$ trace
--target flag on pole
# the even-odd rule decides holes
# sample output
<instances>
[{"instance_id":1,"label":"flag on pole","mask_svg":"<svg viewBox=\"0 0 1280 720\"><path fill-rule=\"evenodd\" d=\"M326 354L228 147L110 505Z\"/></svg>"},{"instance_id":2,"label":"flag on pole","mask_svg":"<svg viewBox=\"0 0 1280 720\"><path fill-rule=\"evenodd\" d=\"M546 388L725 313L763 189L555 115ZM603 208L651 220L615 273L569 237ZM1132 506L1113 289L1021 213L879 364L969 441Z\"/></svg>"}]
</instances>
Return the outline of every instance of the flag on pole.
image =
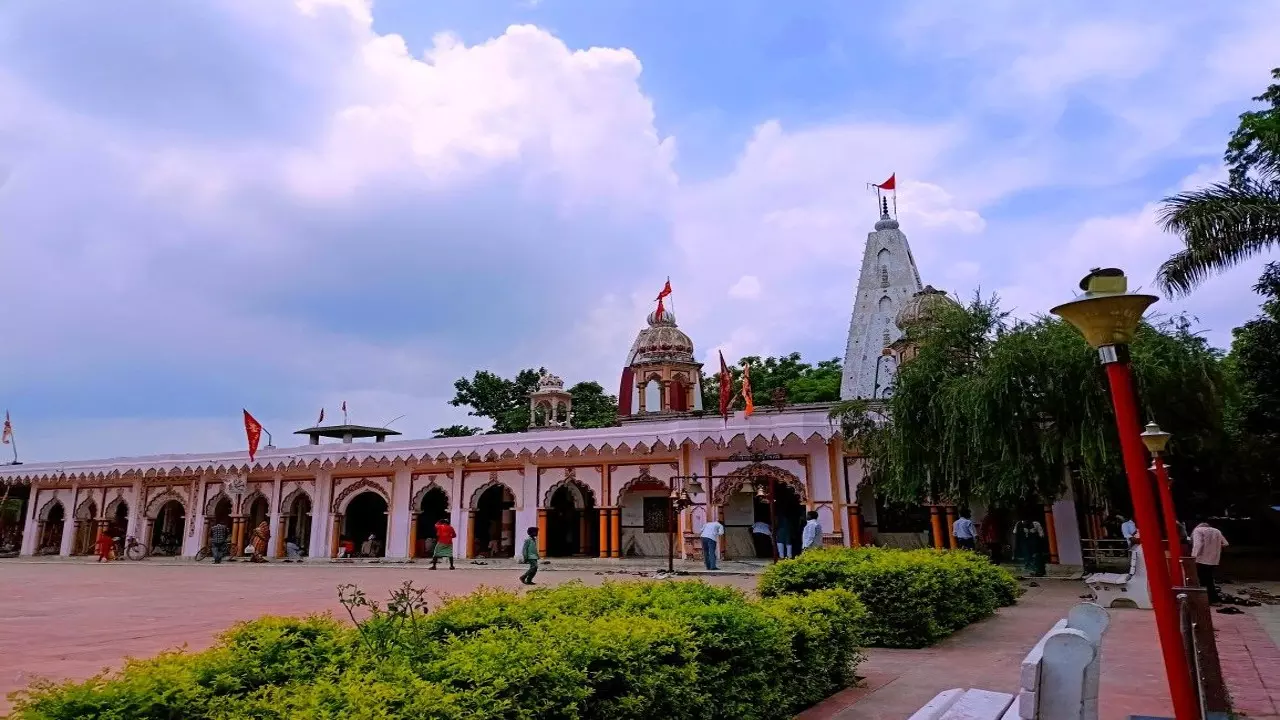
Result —
<instances>
[{"instance_id":1,"label":"flag on pole","mask_svg":"<svg viewBox=\"0 0 1280 720\"><path fill-rule=\"evenodd\" d=\"M13 432L9 415L9 412L6 410L5 418L2 431L0 431L0 443L6 444L10 444L13 436Z\"/></svg>"},{"instance_id":2,"label":"flag on pole","mask_svg":"<svg viewBox=\"0 0 1280 720\"><path fill-rule=\"evenodd\" d=\"M341 408L344 418L343 423L348 425L347 414L347 404L345 400L342 403Z\"/></svg>"},{"instance_id":3,"label":"flag on pole","mask_svg":"<svg viewBox=\"0 0 1280 720\"><path fill-rule=\"evenodd\" d=\"M869 187L875 187L877 196L877 210L885 216L889 216L889 206L888 199L882 197L882 191L888 191L892 193L893 215L895 218L897 214L896 201L896 171L887 180L882 183L876 184L869 184Z\"/></svg>"},{"instance_id":4,"label":"flag on pole","mask_svg":"<svg viewBox=\"0 0 1280 720\"><path fill-rule=\"evenodd\" d=\"M655 320L662 320L665 311L664 306L664 298L671 296L672 290L670 282L668 278L662 290L658 295L656 299L658 304L655 316Z\"/></svg>"},{"instance_id":5,"label":"flag on pole","mask_svg":"<svg viewBox=\"0 0 1280 720\"><path fill-rule=\"evenodd\" d=\"M749 375L749 365L744 361L742 368L742 383L741 390L744 400L745 405L744 410L744 417L748 417L754 413L754 406Z\"/></svg>"},{"instance_id":6,"label":"flag on pole","mask_svg":"<svg viewBox=\"0 0 1280 720\"><path fill-rule=\"evenodd\" d=\"M896 172L891 174L890 178L880 184L874 186L881 190L896 191Z\"/></svg>"},{"instance_id":7,"label":"flag on pole","mask_svg":"<svg viewBox=\"0 0 1280 720\"><path fill-rule=\"evenodd\" d=\"M249 458L252 463L256 454L263 429L262 425L245 409L243 413L244 422L248 445Z\"/></svg>"},{"instance_id":8,"label":"flag on pole","mask_svg":"<svg viewBox=\"0 0 1280 720\"><path fill-rule=\"evenodd\" d=\"M732 375L724 359L722 351L720 351L719 356L721 369L719 380L720 386L719 390L720 412L726 424L732 393Z\"/></svg>"},{"instance_id":9,"label":"flag on pole","mask_svg":"<svg viewBox=\"0 0 1280 720\"><path fill-rule=\"evenodd\" d=\"M325 415L325 410L323 407L320 411L318 419L315 425L319 426L324 421Z\"/></svg>"}]
</instances>

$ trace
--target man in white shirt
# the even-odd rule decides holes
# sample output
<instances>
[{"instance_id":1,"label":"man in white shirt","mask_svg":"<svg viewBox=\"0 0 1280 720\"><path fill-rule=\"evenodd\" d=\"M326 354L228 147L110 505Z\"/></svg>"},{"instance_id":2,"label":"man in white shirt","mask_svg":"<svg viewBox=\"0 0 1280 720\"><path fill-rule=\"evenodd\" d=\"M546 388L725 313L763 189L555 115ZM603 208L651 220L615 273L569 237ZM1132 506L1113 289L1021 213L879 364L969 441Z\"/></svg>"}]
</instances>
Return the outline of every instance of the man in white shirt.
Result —
<instances>
[{"instance_id":1,"label":"man in white shirt","mask_svg":"<svg viewBox=\"0 0 1280 720\"><path fill-rule=\"evenodd\" d=\"M771 557L773 540L771 528L768 522L762 521L756 521L752 526L751 530L757 557Z\"/></svg>"},{"instance_id":2,"label":"man in white shirt","mask_svg":"<svg viewBox=\"0 0 1280 720\"><path fill-rule=\"evenodd\" d=\"M1195 560L1198 575L1201 585L1206 588L1210 603L1217 603L1221 601L1215 579L1216 568L1220 562L1222 548L1229 545L1222 533L1206 521L1200 523L1191 533L1192 547L1191 555Z\"/></svg>"},{"instance_id":3,"label":"man in white shirt","mask_svg":"<svg viewBox=\"0 0 1280 720\"><path fill-rule=\"evenodd\" d=\"M821 547L823 534L817 511L809 511L807 514L807 521L802 533L802 545L801 552Z\"/></svg>"},{"instance_id":4,"label":"man in white shirt","mask_svg":"<svg viewBox=\"0 0 1280 720\"><path fill-rule=\"evenodd\" d=\"M1131 548L1133 545L1133 538L1137 531L1136 523L1131 519L1124 519L1123 516L1120 516L1123 521L1121 525L1121 532L1123 537Z\"/></svg>"},{"instance_id":5,"label":"man in white shirt","mask_svg":"<svg viewBox=\"0 0 1280 720\"><path fill-rule=\"evenodd\" d=\"M707 570L718 570L718 539L725 534L724 526L716 520L710 520L703 525L701 535L704 563Z\"/></svg>"},{"instance_id":6,"label":"man in white shirt","mask_svg":"<svg viewBox=\"0 0 1280 720\"><path fill-rule=\"evenodd\" d=\"M973 550L976 548L976 527L971 518L971 512L967 509L960 511L960 517L953 523L952 534L957 539L957 544L960 549Z\"/></svg>"}]
</instances>

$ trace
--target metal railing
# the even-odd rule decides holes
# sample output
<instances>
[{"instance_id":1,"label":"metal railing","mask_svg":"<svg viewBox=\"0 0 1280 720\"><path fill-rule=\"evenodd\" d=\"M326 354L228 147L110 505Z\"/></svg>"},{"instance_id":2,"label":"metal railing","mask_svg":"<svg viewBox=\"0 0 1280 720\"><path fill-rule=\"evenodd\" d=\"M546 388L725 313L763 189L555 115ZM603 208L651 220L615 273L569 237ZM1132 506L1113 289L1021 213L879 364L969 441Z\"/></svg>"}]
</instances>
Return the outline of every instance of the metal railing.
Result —
<instances>
[{"instance_id":1,"label":"metal railing","mask_svg":"<svg viewBox=\"0 0 1280 720\"><path fill-rule=\"evenodd\" d=\"M1084 566L1090 570L1106 570L1127 571L1129 567L1129 546L1128 541L1121 539L1116 540L1108 539L1087 539L1082 539L1082 550Z\"/></svg>"}]
</instances>

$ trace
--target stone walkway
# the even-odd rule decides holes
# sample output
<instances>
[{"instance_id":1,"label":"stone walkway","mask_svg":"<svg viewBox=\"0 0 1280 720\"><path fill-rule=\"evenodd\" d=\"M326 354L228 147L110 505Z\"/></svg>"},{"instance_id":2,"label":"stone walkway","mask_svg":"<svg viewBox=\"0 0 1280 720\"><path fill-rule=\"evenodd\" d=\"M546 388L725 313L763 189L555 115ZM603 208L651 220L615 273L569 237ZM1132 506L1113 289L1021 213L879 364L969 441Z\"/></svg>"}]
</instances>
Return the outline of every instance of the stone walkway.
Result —
<instances>
[{"instance_id":1,"label":"stone walkway","mask_svg":"<svg viewBox=\"0 0 1280 720\"><path fill-rule=\"evenodd\" d=\"M1255 608L1246 608L1244 614L1235 615L1213 614L1213 620L1223 674L1235 711L1241 715L1252 719L1280 720L1280 617L1280 606L1263 606Z\"/></svg>"}]
</instances>

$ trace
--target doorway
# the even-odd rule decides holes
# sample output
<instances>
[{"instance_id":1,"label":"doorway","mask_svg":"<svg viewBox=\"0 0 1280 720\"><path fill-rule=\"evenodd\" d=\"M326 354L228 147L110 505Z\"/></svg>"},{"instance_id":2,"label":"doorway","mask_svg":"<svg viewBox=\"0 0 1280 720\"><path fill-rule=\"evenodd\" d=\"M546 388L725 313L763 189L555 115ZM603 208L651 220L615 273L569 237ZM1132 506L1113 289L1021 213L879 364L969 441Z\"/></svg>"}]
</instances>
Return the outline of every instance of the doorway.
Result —
<instances>
[{"instance_id":1,"label":"doorway","mask_svg":"<svg viewBox=\"0 0 1280 720\"><path fill-rule=\"evenodd\" d=\"M383 557L385 549L388 515L387 501L377 492L366 490L351 500L347 506L343 519L343 536L354 544L358 555L362 557Z\"/></svg>"},{"instance_id":2,"label":"doorway","mask_svg":"<svg viewBox=\"0 0 1280 720\"><path fill-rule=\"evenodd\" d=\"M565 557L577 555L594 556L598 554L599 523L591 492L571 481L559 487L551 496L547 510L547 528L546 549L548 557Z\"/></svg>"},{"instance_id":3,"label":"doorway","mask_svg":"<svg viewBox=\"0 0 1280 720\"><path fill-rule=\"evenodd\" d=\"M505 485L497 484L486 489L477 499L472 519L472 529L473 541L470 549L472 557L505 557L509 558L514 556L514 496Z\"/></svg>"},{"instance_id":4,"label":"doorway","mask_svg":"<svg viewBox=\"0 0 1280 720\"><path fill-rule=\"evenodd\" d=\"M779 546L776 550L780 559L796 556L801 546L801 541L805 519L805 507L797 492L786 483L772 481L773 507L770 507L768 485L763 483L753 496L753 523L765 523L772 530L774 542ZM774 558L775 547L766 546L758 541L755 545L757 558Z\"/></svg>"},{"instance_id":5,"label":"doorway","mask_svg":"<svg viewBox=\"0 0 1280 720\"><path fill-rule=\"evenodd\" d=\"M434 550L436 535L435 525L441 520L450 516L448 498L444 491L438 487L431 487L422 497L417 510L418 516L414 541L414 557L429 557Z\"/></svg>"},{"instance_id":6,"label":"doorway","mask_svg":"<svg viewBox=\"0 0 1280 720\"><path fill-rule=\"evenodd\" d=\"M170 500L163 504L152 522L151 536L148 540L150 553L154 555L171 556L180 555L183 535L185 527L185 509L179 500Z\"/></svg>"}]
</instances>

